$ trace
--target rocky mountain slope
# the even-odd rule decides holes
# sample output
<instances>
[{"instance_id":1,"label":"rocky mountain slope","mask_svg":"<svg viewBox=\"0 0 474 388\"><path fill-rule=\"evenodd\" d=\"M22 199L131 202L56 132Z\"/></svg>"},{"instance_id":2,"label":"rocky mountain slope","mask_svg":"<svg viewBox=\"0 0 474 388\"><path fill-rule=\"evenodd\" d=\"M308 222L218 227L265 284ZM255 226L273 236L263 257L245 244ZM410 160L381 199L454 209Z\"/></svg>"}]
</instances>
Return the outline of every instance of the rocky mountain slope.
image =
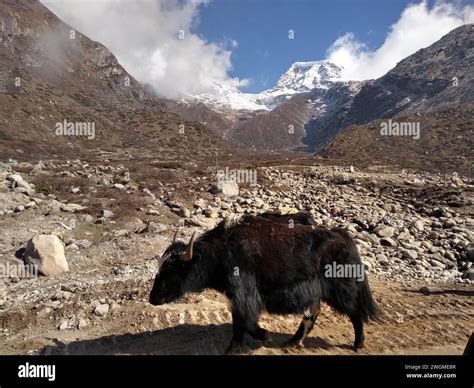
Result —
<instances>
[{"instance_id":1,"label":"rocky mountain slope","mask_svg":"<svg viewBox=\"0 0 474 388\"><path fill-rule=\"evenodd\" d=\"M405 114L397 116L397 120L403 122L420 123L420 139L407 136L382 136L380 132L381 124L385 120L375 120L371 123L366 125L351 125L337 135L321 150L316 154L331 159L336 159L353 165L364 166L377 164L388 165L393 163L408 168L415 168L448 173L456 172L472 177L474 172L472 164L474 157L474 110L472 104L447 107L434 112Z\"/></svg>"},{"instance_id":2,"label":"rocky mountain slope","mask_svg":"<svg viewBox=\"0 0 474 388\"><path fill-rule=\"evenodd\" d=\"M177 114L164 111L159 99L149 93L120 65L115 57L106 47L89 39L61 21L38 1L14 0L4 0L0 8L0 129L0 157L28 158L50 156L82 156L86 154L99 155L104 151L118 151L143 154L144 148L150 153L160 152L172 158L185 154L192 147L196 155L209 153L214 147L227 148L223 141L210 133L200 124L187 123ZM58 136L55 130L56 126L65 120L69 123L93 124L95 130L94 139L83 136Z\"/></svg>"},{"instance_id":3,"label":"rocky mountain slope","mask_svg":"<svg viewBox=\"0 0 474 388\"><path fill-rule=\"evenodd\" d=\"M378 118L389 118L401 113L418 112L431 112L443 107L474 102L474 24L469 24L455 29L429 47L420 50L398 63L396 67L379 79L368 82L355 97L351 108L347 113L349 121L353 124L363 124Z\"/></svg>"},{"instance_id":4,"label":"rocky mountain slope","mask_svg":"<svg viewBox=\"0 0 474 388\"><path fill-rule=\"evenodd\" d=\"M234 123L228 137L231 141L240 146L261 149L290 149L319 150L343 129L351 125L363 125L382 118L386 119L417 112L428 113L449 107L474 103L474 25L465 25L454 30L432 45L415 53L402 61L384 76L376 80L360 82L337 82L341 69L329 62L313 62L293 65L282 77L275 88L262 93L256 100L274 108L268 112L258 113ZM291 125L295 128L293 136L289 136L287 129ZM448 136L457 136L454 129Z\"/></svg>"},{"instance_id":5,"label":"rocky mountain slope","mask_svg":"<svg viewBox=\"0 0 474 388\"><path fill-rule=\"evenodd\" d=\"M325 146L318 154L330 157L340 157L354 162L383 163L396 159L404 161L406 165L428 168L451 169L468 174L474 154L474 129L472 124L474 116L474 24L457 28L431 46L418 52L399 63L395 68L380 79L367 83L355 97L351 107L346 116L346 125L352 123L357 125L349 126ZM388 120L419 125L420 133L419 140L409 136L385 136L381 131L381 125Z\"/></svg>"},{"instance_id":6,"label":"rocky mountain slope","mask_svg":"<svg viewBox=\"0 0 474 388\"><path fill-rule=\"evenodd\" d=\"M345 123L349 124L346 114L350 109L354 97L365 82L332 82L324 87L317 87L308 92L295 93L274 109L272 111L254 115L233 125L228 138L231 143L241 147L275 150L298 150L305 151L312 150L316 144L324 144L327 140L332 138Z\"/></svg>"}]
</instances>

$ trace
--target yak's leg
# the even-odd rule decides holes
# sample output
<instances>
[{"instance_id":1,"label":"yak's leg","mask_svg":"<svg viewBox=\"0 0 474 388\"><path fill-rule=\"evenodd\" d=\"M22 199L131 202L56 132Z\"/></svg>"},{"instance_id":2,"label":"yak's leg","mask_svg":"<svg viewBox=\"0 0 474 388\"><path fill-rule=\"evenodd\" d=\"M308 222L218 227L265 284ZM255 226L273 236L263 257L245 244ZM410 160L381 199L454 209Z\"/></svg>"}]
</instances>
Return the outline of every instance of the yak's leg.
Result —
<instances>
[{"instance_id":1,"label":"yak's leg","mask_svg":"<svg viewBox=\"0 0 474 388\"><path fill-rule=\"evenodd\" d=\"M246 332L242 317L237 313L236 313L234 308L232 315L233 321L232 330L233 332L231 341L228 347L225 352L226 354L239 353L241 350L244 338L245 332Z\"/></svg>"},{"instance_id":2,"label":"yak's leg","mask_svg":"<svg viewBox=\"0 0 474 388\"><path fill-rule=\"evenodd\" d=\"M303 346L303 342L312 329L318 316L320 312L320 300L316 301L308 310L304 312L304 316L302 321L297 331L293 337L284 345L287 346Z\"/></svg>"},{"instance_id":3,"label":"yak's leg","mask_svg":"<svg viewBox=\"0 0 474 388\"><path fill-rule=\"evenodd\" d=\"M270 336L268 331L262 328L257 324L255 324L255 326L251 329L250 329L249 333L252 337L253 338L260 341L266 341L270 339ZM232 304L232 300L228 297L226 297L226 301L228 310L232 313L233 309Z\"/></svg>"},{"instance_id":4,"label":"yak's leg","mask_svg":"<svg viewBox=\"0 0 474 388\"><path fill-rule=\"evenodd\" d=\"M262 341L266 341L270 340L270 336L269 332L265 329L261 328L257 323L256 326L248 333L256 340Z\"/></svg>"},{"instance_id":5,"label":"yak's leg","mask_svg":"<svg viewBox=\"0 0 474 388\"><path fill-rule=\"evenodd\" d=\"M242 351L242 347L245 333L247 333L257 340L264 341L269 339L269 335L267 331L259 326L257 322L248 321L248 316L246 317L234 308L232 313L233 323L233 334L231 342L229 346L226 351L227 354L234 353L238 353Z\"/></svg>"},{"instance_id":6,"label":"yak's leg","mask_svg":"<svg viewBox=\"0 0 474 388\"><path fill-rule=\"evenodd\" d=\"M233 337L229 346L226 351L226 353L236 353L240 351L243 343L245 333L247 333L257 340L264 340L268 338L266 330L260 328L258 324L261 308L261 301L255 287L248 286L246 287L238 287L232 298Z\"/></svg>"},{"instance_id":7,"label":"yak's leg","mask_svg":"<svg viewBox=\"0 0 474 388\"><path fill-rule=\"evenodd\" d=\"M353 348L355 352L359 349L364 347L364 342L365 338L363 330L363 323L360 317L355 315L351 316L350 317L351 321L353 325L355 334L355 339Z\"/></svg>"}]
</instances>

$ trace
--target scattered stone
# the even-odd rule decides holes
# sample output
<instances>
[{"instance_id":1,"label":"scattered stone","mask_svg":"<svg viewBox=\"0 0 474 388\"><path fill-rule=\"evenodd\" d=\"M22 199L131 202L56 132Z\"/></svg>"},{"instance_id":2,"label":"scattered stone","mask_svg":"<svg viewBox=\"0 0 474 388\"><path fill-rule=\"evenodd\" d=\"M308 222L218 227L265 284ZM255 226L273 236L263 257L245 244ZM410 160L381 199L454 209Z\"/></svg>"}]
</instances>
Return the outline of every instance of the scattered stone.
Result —
<instances>
[{"instance_id":1,"label":"scattered stone","mask_svg":"<svg viewBox=\"0 0 474 388\"><path fill-rule=\"evenodd\" d=\"M191 226L197 226L202 227L205 229L212 229L215 225L215 220L210 218L195 216L194 216L187 220L186 219L186 223Z\"/></svg>"},{"instance_id":2,"label":"scattered stone","mask_svg":"<svg viewBox=\"0 0 474 388\"><path fill-rule=\"evenodd\" d=\"M78 320L77 327L80 331L81 330L87 327L88 325L86 320L81 318L81 319Z\"/></svg>"},{"instance_id":3,"label":"scattered stone","mask_svg":"<svg viewBox=\"0 0 474 388\"><path fill-rule=\"evenodd\" d=\"M124 237L129 235L129 231L125 229L121 229L123 230L117 230L113 231L113 235L116 237Z\"/></svg>"},{"instance_id":4,"label":"scattered stone","mask_svg":"<svg viewBox=\"0 0 474 388\"><path fill-rule=\"evenodd\" d=\"M380 237L392 237L394 234L395 230L396 229L390 226L384 225L380 224L382 225L378 225L374 230L374 233L378 235Z\"/></svg>"},{"instance_id":5,"label":"scattered stone","mask_svg":"<svg viewBox=\"0 0 474 388\"><path fill-rule=\"evenodd\" d=\"M150 222L149 222L147 226L148 231L149 231L153 233L162 233L167 231L168 229L169 228L165 225L160 223Z\"/></svg>"},{"instance_id":6,"label":"scattered stone","mask_svg":"<svg viewBox=\"0 0 474 388\"><path fill-rule=\"evenodd\" d=\"M110 218L114 217L114 213L111 211L103 209L102 212L102 217L106 218Z\"/></svg>"},{"instance_id":7,"label":"scattered stone","mask_svg":"<svg viewBox=\"0 0 474 388\"><path fill-rule=\"evenodd\" d=\"M422 241L421 244L422 247L428 250L431 250L432 246L433 247L432 243L431 243L427 241Z\"/></svg>"},{"instance_id":8,"label":"scattered stone","mask_svg":"<svg viewBox=\"0 0 474 388\"><path fill-rule=\"evenodd\" d=\"M73 285L70 285L64 284L61 286L61 290L64 291L72 293L75 293L77 289L77 287Z\"/></svg>"},{"instance_id":9,"label":"scattered stone","mask_svg":"<svg viewBox=\"0 0 474 388\"><path fill-rule=\"evenodd\" d=\"M81 211L87 208L85 206L78 204L71 203L69 204L61 204L60 209L61 210L65 212L75 213L77 211Z\"/></svg>"},{"instance_id":10,"label":"scattered stone","mask_svg":"<svg viewBox=\"0 0 474 388\"><path fill-rule=\"evenodd\" d=\"M423 221L419 220L415 221L414 221L411 226L414 228L419 231L423 231L424 229L424 225Z\"/></svg>"},{"instance_id":11,"label":"scattered stone","mask_svg":"<svg viewBox=\"0 0 474 388\"><path fill-rule=\"evenodd\" d=\"M21 205L19 205L15 207L14 212L16 213L21 212L25 210L25 206Z\"/></svg>"},{"instance_id":12,"label":"scattered stone","mask_svg":"<svg viewBox=\"0 0 474 388\"><path fill-rule=\"evenodd\" d=\"M102 317L107 315L109 311L109 305L105 303L103 304L100 303L95 307L94 312L95 315L100 316Z\"/></svg>"},{"instance_id":13,"label":"scattered stone","mask_svg":"<svg viewBox=\"0 0 474 388\"><path fill-rule=\"evenodd\" d=\"M416 251L412 250L403 250L402 253L403 257L413 260L416 260L418 257L418 253Z\"/></svg>"},{"instance_id":14,"label":"scattered stone","mask_svg":"<svg viewBox=\"0 0 474 388\"><path fill-rule=\"evenodd\" d=\"M396 247L397 245L397 243L392 238L388 237L384 237L380 239L380 244L383 246L392 247Z\"/></svg>"},{"instance_id":15,"label":"scattered stone","mask_svg":"<svg viewBox=\"0 0 474 388\"><path fill-rule=\"evenodd\" d=\"M143 192L149 196L155 199L156 197L149 189L145 188L143 188L142 191Z\"/></svg>"},{"instance_id":16,"label":"scattered stone","mask_svg":"<svg viewBox=\"0 0 474 388\"><path fill-rule=\"evenodd\" d=\"M88 223L92 223L94 220L94 219L90 214L86 214L82 216L83 221L84 221Z\"/></svg>"},{"instance_id":17,"label":"scattered stone","mask_svg":"<svg viewBox=\"0 0 474 388\"><path fill-rule=\"evenodd\" d=\"M177 211L177 215L184 218L189 218L191 215L191 211L188 209L184 207L182 207Z\"/></svg>"}]
</instances>

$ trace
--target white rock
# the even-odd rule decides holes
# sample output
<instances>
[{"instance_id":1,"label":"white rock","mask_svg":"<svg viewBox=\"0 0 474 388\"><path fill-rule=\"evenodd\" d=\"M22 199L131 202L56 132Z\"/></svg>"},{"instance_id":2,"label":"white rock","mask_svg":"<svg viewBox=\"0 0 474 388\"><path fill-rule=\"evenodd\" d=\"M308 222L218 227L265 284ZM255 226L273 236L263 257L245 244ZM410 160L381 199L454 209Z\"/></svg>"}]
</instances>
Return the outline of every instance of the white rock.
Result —
<instances>
[{"instance_id":1,"label":"white rock","mask_svg":"<svg viewBox=\"0 0 474 388\"><path fill-rule=\"evenodd\" d=\"M394 234L395 229L393 227L385 225L378 225L374 230L375 233L380 237L392 237Z\"/></svg>"},{"instance_id":2,"label":"white rock","mask_svg":"<svg viewBox=\"0 0 474 388\"><path fill-rule=\"evenodd\" d=\"M34 191L30 184L23 179L20 174L9 174L6 179L14 183L14 186L17 187L25 189L29 191Z\"/></svg>"},{"instance_id":3,"label":"white rock","mask_svg":"<svg viewBox=\"0 0 474 388\"><path fill-rule=\"evenodd\" d=\"M71 203L69 204L62 204L60 205L60 209L65 212L75 213L76 211L80 211L86 209L86 207L82 205L78 204Z\"/></svg>"},{"instance_id":4,"label":"white rock","mask_svg":"<svg viewBox=\"0 0 474 388\"><path fill-rule=\"evenodd\" d=\"M102 216L105 218L112 218L114 215L115 214L111 211L103 209L102 212Z\"/></svg>"},{"instance_id":5,"label":"white rock","mask_svg":"<svg viewBox=\"0 0 474 388\"><path fill-rule=\"evenodd\" d=\"M95 307L94 312L97 316L104 316L108 314L109 309L109 305L107 304L99 304Z\"/></svg>"},{"instance_id":6,"label":"white rock","mask_svg":"<svg viewBox=\"0 0 474 388\"><path fill-rule=\"evenodd\" d=\"M230 196L234 196L239 195L239 188L237 183L232 181L221 181L216 185L212 187L210 191L214 194L217 194L222 193L223 195Z\"/></svg>"},{"instance_id":7,"label":"white rock","mask_svg":"<svg viewBox=\"0 0 474 388\"><path fill-rule=\"evenodd\" d=\"M69 271L68 263L67 262L64 251L64 243L55 235L47 235L42 234L34 236L27 244L25 251L25 263L35 265L39 272L40 273L46 276L54 276Z\"/></svg>"}]
</instances>

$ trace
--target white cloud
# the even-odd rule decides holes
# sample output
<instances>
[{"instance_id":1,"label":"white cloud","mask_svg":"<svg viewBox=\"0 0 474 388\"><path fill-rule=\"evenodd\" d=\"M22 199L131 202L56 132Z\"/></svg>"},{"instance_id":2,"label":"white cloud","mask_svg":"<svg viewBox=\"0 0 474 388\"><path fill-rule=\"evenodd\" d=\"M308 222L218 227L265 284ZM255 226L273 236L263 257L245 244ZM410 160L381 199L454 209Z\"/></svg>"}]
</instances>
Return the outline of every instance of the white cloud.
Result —
<instances>
[{"instance_id":1,"label":"white cloud","mask_svg":"<svg viewBox=\"0 0 474 388\"><path fill-rule=\"evenodd\" d=\"M327 59L331 60L337 64L344 67L343 80L361 80L377 78L383 75L394 67L398 62L422 48L429 46L453 29L462 25L474 22L474 6L468 6L463 7L443 2L436 2L431 9L425 0L419 3L407 6L396 23L392 25L383 44L375 50L371 50L362 42L357 40L352 33L348 33L338 38L327 52Z\"/></svg>"},{"instance_id":2,"label":"white cloud","mask_svg":"<svg viewBox=\"0 0 474 388\"><path fill-rule=\"evenodd\" d=\"M224 44L209 43L193 32L193 28L199 20L199 7L207 4L209 0L107 0L95 1L73 0L42 0L42 3L54 12L63 20L89 37L106 45L116 56L125 69L140 81L154 86L157 92L167 97L173 98L188 94L216 93L216 84L232 86L235 82L229 75L231 68L231 49L237 47L238 42L229 38ZM244 84L246 79L238 82Z\"/></svg>"}]
</instances>

